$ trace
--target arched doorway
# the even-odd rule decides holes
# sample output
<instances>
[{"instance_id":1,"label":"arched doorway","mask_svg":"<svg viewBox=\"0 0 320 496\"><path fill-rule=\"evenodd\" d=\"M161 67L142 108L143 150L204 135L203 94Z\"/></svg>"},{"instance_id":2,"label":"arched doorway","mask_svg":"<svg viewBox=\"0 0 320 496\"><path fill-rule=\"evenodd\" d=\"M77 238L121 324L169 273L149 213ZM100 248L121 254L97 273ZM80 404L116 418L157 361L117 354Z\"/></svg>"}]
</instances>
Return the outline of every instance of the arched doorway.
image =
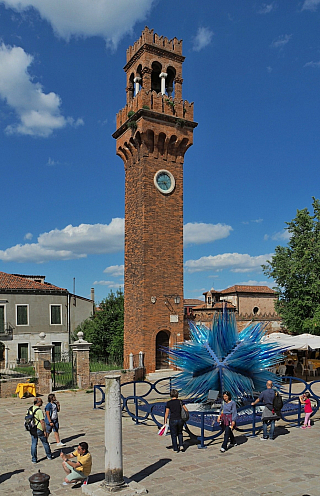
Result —
<instances>
[{"instance_id":1,"label":"arched doorway","mask_svg":"<svg viewBox=\"0 0 320 496\"><path fill-rule=\"evenodd\" d=\"M156 339L156 368L157 370L162 369L166 369L170 366L168 366L167 357L167 353L161 350L161 347L169 347L169 333L165 331L161 331L157 334Z\"/></svg>"}]
</instances>

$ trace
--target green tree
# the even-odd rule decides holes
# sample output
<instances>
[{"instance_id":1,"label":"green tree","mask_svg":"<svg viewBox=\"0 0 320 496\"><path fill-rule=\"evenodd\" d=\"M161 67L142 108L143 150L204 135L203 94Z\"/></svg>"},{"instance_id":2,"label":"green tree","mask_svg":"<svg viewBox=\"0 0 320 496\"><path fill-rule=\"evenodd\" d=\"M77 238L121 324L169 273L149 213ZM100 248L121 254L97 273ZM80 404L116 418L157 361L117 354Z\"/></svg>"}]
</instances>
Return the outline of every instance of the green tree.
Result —
<instances>
[{"instance_id":1,"label":"green tree","mask_svg":"<svg viewBox=\"0 0 320 496\"><path fill-rule=\"evenodd\" d=\"M76 328L75 335L81 330L84 334L84 339L92 343L90 350L90 355L96 357L105 357L117 361L123 360L123 340L124 318L124 295L120 288L116 293L110 292L106 298L100 303L94 315L87 319Z\"/></svg>"},{"instance_id":2,"label":"green tree","mask_svg":"<svg viewBox=\"0 0 320 496\"><path fill-rule=\"evenodd\" d=\"M265 275L274 279L277 285L275 289L277 294L276 309L283 319L285 325L291 333L302 333L307 332L320 335L320 206L320 200L313 198L313 215L309 213L308 209L297 210L297 215L291 222L287 222L287 229L290 234L290 239L286 247L277 246L272 259L262 266Z\"/></svg>"}]
</instances>

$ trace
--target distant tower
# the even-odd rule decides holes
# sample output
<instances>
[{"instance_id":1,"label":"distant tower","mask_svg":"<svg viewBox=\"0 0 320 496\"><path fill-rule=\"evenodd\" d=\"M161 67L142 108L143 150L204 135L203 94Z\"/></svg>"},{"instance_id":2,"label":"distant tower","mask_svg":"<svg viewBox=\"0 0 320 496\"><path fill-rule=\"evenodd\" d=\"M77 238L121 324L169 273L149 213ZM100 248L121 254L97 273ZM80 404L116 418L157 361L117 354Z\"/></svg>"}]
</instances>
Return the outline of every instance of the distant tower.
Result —
<instances>
[{"instance_id":1,"label":"distant tower","mask_svg":"<svg viewBox=\"0 0 320 496\"><path fill-rule=\"evenodd\" d=\"M193 129L198 125L193 120L193 104L182 100L182 64L184 60L182 53L182 41L176 38L169 40L154 33L146 27L141 36L127 51L127 62L124 68L127 78L127 104L117 115L117 129L113 136L116 140L117 155L123 159L125 170L125 254L124 355L127 360L130 353L137 355L140 351L144 352L147 372L152 372L156 369L170 367L158 347L171 346L183 340L183 163L185 151L193 144Z\"/></svg>"}]
</instances>

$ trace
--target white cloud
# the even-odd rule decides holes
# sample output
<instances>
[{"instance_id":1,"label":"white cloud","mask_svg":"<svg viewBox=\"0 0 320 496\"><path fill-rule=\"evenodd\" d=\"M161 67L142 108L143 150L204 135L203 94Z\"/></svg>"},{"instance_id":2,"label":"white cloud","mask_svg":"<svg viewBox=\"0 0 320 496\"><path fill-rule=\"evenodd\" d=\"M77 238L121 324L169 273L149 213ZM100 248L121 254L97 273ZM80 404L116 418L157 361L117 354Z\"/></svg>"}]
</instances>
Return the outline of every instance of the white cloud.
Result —
<instances>
[{"instance_id":1,"label":"white cloud","mask_svg":"<svg viewBox=\"0 0 320 496\"><path fill-rule=\"evenodd\" d=\"M306 67L311 67L320 68L320 61L317 62L311 61L307 63L303 66Z\"/></svg>"},{"instance_id":2,"label":"white cloud","mask_svg":"<svg viewBox=\"0 0 320 496\"><path fill-rule=\"evenodd\" d=\"M285 34L287 35L282 35L280 36L272 42L270 46L273 48L280 48L280 49L288 43L292 37L292 34L289 35Z\"/></svg>"},{"instance_id":3,"label":"white cloud","mask_svg":"<svg viewBox=\"0 0 320 496\"><path fill-rule=\"evenodd\" d=\"M38 243L42 246L49 249L60 249L63 247L73 251L75 253L93 253L97 254L102 253L110 253L119 251L123 249L124 233L124 219L120 218L114 218L109 225L103 224L82 224L74 227L70 224L61 230L55 229L47 233L41 234L38 239Z\"/></svg>"},{"instance_id":4,"label":"white cloud","mask_svg":"<svg viewBox=\"0 0 320 496\"><path fill-rule=\"evenodd\" d=\"M0 260L10 262L31 262L40 263L52 260L62 260L82 258L90 254L115 253L123 250L124 246L124 218L115 218L108 224L81 224L78 226L69 225L62 229L54 229L50 231L39 235L36 243L22 245L20 244L0 251ZM232 227L221 224L216 225L199 223L191 224L186 224L186 242L199 244L217 240L229 236ZM103 272L108 273L115 277L123 276L123 266L118 265L107 267Z\"/></svg>"},{"instance_id":5,"label":"white cloud","mask_svg":"<svg viewBox=\"0 0 320 496\"><path fill-rule=\"evenodd\" d=\"M60 112L61 100L59 96L52 92L45 94L41 84L33 81L33 77L28 71L29 66L33 63L33 57L25 52L21 47L6 46L3 42L0 46L0 96L9 106L13 108L19 121L10 125L5 130L7 134L17 134L47 137L52 134L55 130L63 128L68 125L76 127L83 124L82 118L75 121L72 117L65 118Z\"/></svg>"},{"instance_id":6,"label":"white cloud","mask_svg":"<svg viewBox=\"0 0 320 496\"><path fill-rule=\"evenodd\" d=\"M250 222L253 223L259 223L263 222L263 219L261 218L257 218L259 219L255 219L248 221L242 221L242 224L248 225Z\"/></svg>"},{"instance_id":7,"label":"white cloud","mask_svg":"<svg viewBox=\"0 0 320 496\"><path fill-rule=\"evenodd\" d=\"M198 52L199 51L204 48L211 43L212 38L214 33L208 28L206 27L199 27L196 35L193 39L193 50Z\"/></svg>"},{"instance_id":8,"label":"white cloud","mask_svg":"<svg viewBox=\"0 0 320 496\"><path fill-rule=\"evenodd\" d=\"M103 272L111 275L115 277L123 277L124 273L124 265L114 265L106 268Z\"/></svg>"},{"instance_id":9,"label":"white cloud","mask_svg":"<svg viewBox=\"0 0 320 496\"><path fill-rule=\"evenodd\" d=\"M232 227L224 224L214 224L198 223L188 223L184 225L184 246L187 246L189 244L200 244L212 242L221 239L228 237L233 229Z\"/></svg>"},{"instance_id":10,"label":"white cloud","mask_svg":"<svg viewBox=\"0 0 320 496\"><path fill-rule=\"evenodd\" d=\"M119 0L115 1L107 0L2 0L5 6L13 9L21 13L32 8L36 9L42 18L49 22L57 36L69 41L71 37L86 37L99 36L105 39L108 45L115 47L119 41L126 33L130 32L137 21L144 20L152 6L154 0Z\"/></svg>"},{"instance_id":11,"label":"white cloud","mask_svg":"<svg viewBox=\"0 0 320 496\"><path fill-rule=\"evenodd\" d=\"M259 14L267 14L271 12L275 7L274 2L273 2L269 4L262 4L261 8L258 11Z\"/></svg>"},{"instance_id":12,"label":"white cloud","mask_svg":"<svg viewBox=\"0 0 320 496\"><path fill-rule=\"evenodd\" d=\"M273 233L272 235L264 235L264 239L265 241L269 239L271 239L275 241L282 240L287 241L291 238L291 234L290 233L287 229L283 229L282 231Z\"/></svg>"},{"instance_id":13,"label":"white cloud","mask_svg":"<svg viewBox=\"0 0 320 496\"><path fill-rule=\"evenodd\" d=\"M315 11L320 3L320 0L305 0L302 7L302 10L308 10Z\"/></svg>"},{"instance_id":14,"label":"white cloud","mask_svg":"<svg viewBox=\"0 0 320 496\"><path fill-rule=\"evenodd\" d=\"M102 280L100 281L95 281L93 284L94 286L97 285L107 286L111 289L115 289L124 288L124 284L115 283L112 281L106 281Z\"/></svg>"},{"instance_id":15,"label":"white cloud","mask_svg":"<svg viewBox=\"0 0 320 496\"><path fill-rule=\"evenodd\" d=\"M38 243L19 245L4 250L0 250L0 260L8 262L29 262L40 263L52 260L65 260L83 258L90 254L112 253L123 250L124 234L124 219L118 218L114 218L109 225L99 224L92 225L84 224L74 227L70 224L61 230L55 229L47 233L41 234L38 238Z\"/></svg>"},{"instance_id":16,"label":"white cloud","mask_svg":"<svg viewBox=\"0 0 320 496\"><path fill-rule=\"evenodd\" d=\"M220 271L218 270L228 269L232 272L247 272L261 270L261 265L265 263L273 254L269 254L256 256L250 256L249 254L229 253L224 253L224 254L213 256L206 256L196 260L190 260L186 261L185 265L187 272L197 272L209 270L213 270Z\"/></svg>"},{"instance_id":17,"label":"white cloud","mask_svg":"<svg viewBox=\"0 0 320 496\"><path fill-rule=\"evenodd\" d=\"M241 285L258 286L268 286L270 287L274 285L273 280L264 281L250 280L246 280L248 281L244 281L235 283L235 285Z\"/></svg>"},{"instance_id":18,"label":"white cloud","mask_svg":"<svg viewBox=\"0 0 320 496\"><path fill-rule=\"evenodd\" d=\"M266 68L268 73L271 73L272 71L273 70L271 66L269 66Z\"/></svg>"},{"instance_id":19,"label":"white cloud","mask_svg":"<svg viewBox=\"0 0 320 496\"><path fill-rule=\"evenodd\" d=\"M26 233L24 237L25 240L31 240L33 237L32 233L28 232L30 233Z\"/></svg>"}]
</instances>

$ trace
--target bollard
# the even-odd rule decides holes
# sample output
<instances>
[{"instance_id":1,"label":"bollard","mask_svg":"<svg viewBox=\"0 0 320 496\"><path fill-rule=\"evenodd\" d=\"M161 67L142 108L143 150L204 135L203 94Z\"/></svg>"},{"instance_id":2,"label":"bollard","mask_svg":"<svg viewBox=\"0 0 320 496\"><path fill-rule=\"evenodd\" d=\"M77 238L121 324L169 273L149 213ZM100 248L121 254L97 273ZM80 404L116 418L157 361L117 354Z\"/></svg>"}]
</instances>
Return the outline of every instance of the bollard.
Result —
<instances>
[{"instance_id":1,"label":"bollard","mask_svg":"<svg viewBox=\"0 0 320 496\"><path fill-rule=\"evenodd\" d=\"M30 477L29 476L30 487L33 492L33 496L47 496L50 494L49 485L50 476L46 474L42 473L38 469L38 473L34 474Z\"/></svg>"},{"instance_id":2,"label":"bollard","mask_svg":"<svg viewBox=\"0 0 320 496\"><path fill-rule=\"evenodd\" d=\"M120 381L120 374L118 375L113 375L105 376L106 381L105 392L105 480L103 484L109 491L113 491L121 489L124 485L123 474L122 441L122 417L121 404Z\"/></svg>"}]
</instances>

